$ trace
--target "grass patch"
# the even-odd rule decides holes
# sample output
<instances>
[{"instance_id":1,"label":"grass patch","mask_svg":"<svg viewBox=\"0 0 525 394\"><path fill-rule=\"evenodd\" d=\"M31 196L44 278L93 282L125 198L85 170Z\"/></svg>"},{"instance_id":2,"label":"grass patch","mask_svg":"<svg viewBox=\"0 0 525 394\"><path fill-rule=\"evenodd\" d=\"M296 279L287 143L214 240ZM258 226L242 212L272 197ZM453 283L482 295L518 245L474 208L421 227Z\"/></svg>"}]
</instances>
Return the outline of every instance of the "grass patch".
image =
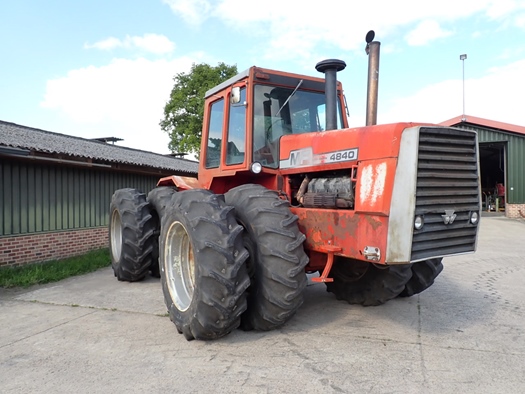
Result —
<instances>
[{"instance_id":1,"label":"grass patch","mask_svg":"<svg viewBox=\"0 0 525 394\"><path fill-rule=\"evenodd\" d=\"M79 275L95 271L100 268L106 267L110 265L109 249L99 249L87 253L87 254L66 259L46 262L15 267L4 267L0 268L0 287L10 288L11 287L27 287L38 284L42 284L54 282L73 276Z\"/></svg>"}]
</instances>

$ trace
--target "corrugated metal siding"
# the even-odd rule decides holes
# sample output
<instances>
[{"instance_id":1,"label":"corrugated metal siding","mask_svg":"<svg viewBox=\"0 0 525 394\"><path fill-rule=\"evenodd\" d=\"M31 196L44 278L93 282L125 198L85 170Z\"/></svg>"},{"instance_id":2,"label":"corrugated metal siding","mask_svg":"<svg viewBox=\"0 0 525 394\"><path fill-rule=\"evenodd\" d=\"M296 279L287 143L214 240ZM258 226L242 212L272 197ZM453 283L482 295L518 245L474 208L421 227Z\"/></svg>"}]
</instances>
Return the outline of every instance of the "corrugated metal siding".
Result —
<instances>
[{"instance_id":1,"label":"corrugated metal siding","mask_svg":"<svg viewBox=\"0 0 525 394\"><path fill-rule=\"evenodd\" d=\"M521 204L525 203L525 138L513 137L509 141L508 147L507 174L507 202L512 203Z\"/></svg>"},{"instance_id":2,"label":"corrugated metal siding","mask_svg":"<svg viewBox=\"0 0 525 394\"><path fill-rule=\"evenodd\" d=\"M119 173L96 169L89 169L48 165L37 165L0 159L0 236L103 226L108 225L110 200L114 191L120 188L131 187L147 192L155 187L158 178L153 176Z\"/></svg>"},{"instance_id":3,"label":"corrugated metal siding","mask_svg":"<svg viewBox=\"0 0 525 394\"><path fill-rule=\"evenodd\" d=\"M507 178L506 182L507 194L507 202L513 204L521 204L525 203L525 136L521 136L516 134L501 132L481 127L472 127L456 126L465 129L474 130L478 132L478 139L480 143L489 142L507 142Z\"/></svg>"}]
</instances>

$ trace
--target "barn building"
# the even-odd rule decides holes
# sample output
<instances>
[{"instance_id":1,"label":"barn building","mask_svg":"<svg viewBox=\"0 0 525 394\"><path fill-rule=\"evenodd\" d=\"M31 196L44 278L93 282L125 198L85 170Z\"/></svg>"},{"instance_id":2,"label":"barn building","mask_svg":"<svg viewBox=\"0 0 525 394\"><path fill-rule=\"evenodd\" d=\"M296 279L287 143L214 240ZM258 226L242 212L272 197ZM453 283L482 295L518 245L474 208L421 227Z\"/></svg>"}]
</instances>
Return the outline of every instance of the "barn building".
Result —
<instances>
[{"instance_id":1,"label":"barn building","mask_svg":"<svg viewBox=\"0 0 525 394\"><path fill-rule=\"evenodd\" d=\"M108 245L109 206L113 192L118 188L130 187L138 189L146 193L153 188L160 177L171 175L197 176L198 166L196 162L118 146L99 141L70 136L0 121L0 266L13 265L64 258Z\"/></svg>"},{"instance_id":2,"label":"barn building","mask_svg":"<svg viewBox=\"0 0 525 394\"><path fill-rule=\"evenodd\" d=\"M507 217L512 218L525 217L525 127L515 125L467 115L463 115L440 123L446 126L451 126L476 131L478 135L478 140L480 151L480 174L482 190L482 199L484 210L488 212L504 212Z\"/></svg>"}]
</instances>

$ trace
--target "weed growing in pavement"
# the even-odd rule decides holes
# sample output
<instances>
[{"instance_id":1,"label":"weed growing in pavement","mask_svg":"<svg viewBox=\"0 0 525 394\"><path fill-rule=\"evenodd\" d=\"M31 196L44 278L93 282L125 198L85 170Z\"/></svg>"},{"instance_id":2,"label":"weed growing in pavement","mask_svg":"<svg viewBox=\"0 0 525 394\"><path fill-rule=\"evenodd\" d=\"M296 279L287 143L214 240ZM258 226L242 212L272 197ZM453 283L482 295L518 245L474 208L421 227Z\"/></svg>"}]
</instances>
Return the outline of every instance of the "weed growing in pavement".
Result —
<instances>
[{"instance_id":1,"label":"weed growing in pavement","mask_svg":"<svg viewBox=\"0 0 525 394\"><path fill-rule=\"evenodd\" d=\"M13 267L0 267L0 287L10 288L11 287L27 287L38 284L42 284L59 281L66 278L91 272L110 265L109 249L100 249L92 251L80 256L77 256L62 260L58 260L35 264Z\"/></svg>"}]
</instances>

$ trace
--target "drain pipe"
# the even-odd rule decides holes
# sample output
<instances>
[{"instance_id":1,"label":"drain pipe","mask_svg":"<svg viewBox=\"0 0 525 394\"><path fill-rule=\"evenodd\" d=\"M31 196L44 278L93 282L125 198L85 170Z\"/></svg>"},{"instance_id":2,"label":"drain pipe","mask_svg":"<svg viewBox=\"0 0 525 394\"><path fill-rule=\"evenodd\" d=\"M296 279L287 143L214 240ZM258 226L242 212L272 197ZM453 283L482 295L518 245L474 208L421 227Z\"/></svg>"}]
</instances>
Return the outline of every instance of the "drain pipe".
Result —
<instances>
[{"instance_id":1,"label":"drain pipe","mask_svg":"<svg viewBox=\"0 0 525 394\"><path fill-rule=\"evenodd\" d=\"M375 34L373 30L367 32L366 39L367 44L365 50L369 57L368 70L367 101L366 120L366 126L377 125L378 90L379 70L380 48L380 41L373 41Z\"/></svg>"},{"instance_id":2,"label":"drain pipe","mask_svg":"<svg viewBox=\"0 0 525 394\"><path fill-rule=\"evenodd\" d=\"M326 108L326 130L333 130L337 129L337 72L345 69L346 65L344 61L336 59L327 59L316 64L316 70L325 74L325 86Z\"/></svg>"}]
</instances>

